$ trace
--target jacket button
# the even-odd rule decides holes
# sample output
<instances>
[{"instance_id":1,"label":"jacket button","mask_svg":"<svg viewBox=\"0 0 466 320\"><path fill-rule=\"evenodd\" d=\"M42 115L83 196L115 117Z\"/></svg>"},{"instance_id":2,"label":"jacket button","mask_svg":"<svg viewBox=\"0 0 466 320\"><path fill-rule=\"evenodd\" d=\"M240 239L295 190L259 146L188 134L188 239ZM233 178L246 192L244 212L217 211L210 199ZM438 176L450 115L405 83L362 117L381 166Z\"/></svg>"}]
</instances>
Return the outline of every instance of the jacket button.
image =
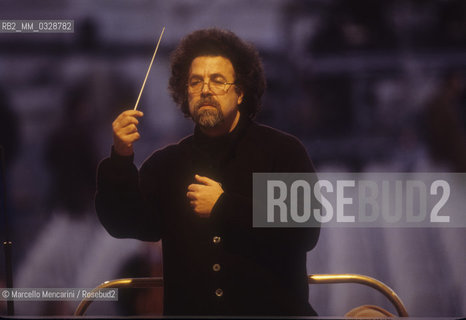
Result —
<instances>
[{"instance_id":1,"label":"jacket button","mask_svg":"<svg viewBox=\"0 0 466 320\"><path fill-rule=\"evenodd\" d=\"M220 288L216 290L215 293L216 296L219 297L223 296L223 290Z\"/></svg>"},{"instance_id":2,"label":"jacket button","mask_svg":"<svg viewBox=\"0 0 466 320\"><path fill-rule=\"evenodd\" d=\"M217 236L214 236L213 239L213 243L216 244L220 243L221 241L221 237Z\"/></svg>"},{"instance_id":3,"label":"jacket button","mask_svg":"<svg viewBox=\"0 0 466 320\"><path fill-rule=\"evenodd\" d=\"M220 264L214 264L212 267L213 271L217 272L220 271L221 267Z\"/></svg>"}]
</instances>

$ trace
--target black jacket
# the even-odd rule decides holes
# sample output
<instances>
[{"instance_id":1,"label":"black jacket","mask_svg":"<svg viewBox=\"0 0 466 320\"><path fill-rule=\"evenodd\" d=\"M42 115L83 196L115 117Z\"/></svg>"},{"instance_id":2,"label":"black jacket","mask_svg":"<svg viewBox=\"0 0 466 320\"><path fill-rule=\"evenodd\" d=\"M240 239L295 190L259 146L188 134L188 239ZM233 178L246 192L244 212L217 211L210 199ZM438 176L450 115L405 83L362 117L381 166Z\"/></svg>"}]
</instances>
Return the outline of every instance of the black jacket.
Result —
<instances>
[{"instance_id":1,"label":"black jacket","mask_svg":"<svg viewBox=\"0 0 466 320\"><path fill-rule=\"evenodd\" d=\"M242 116L237 126L229 135L218 138L209 138L196 129L194 133L176 144L154 152L144 163L139 171L132 163L132 157L121 157L114 153L99 165L96 207L99 218L110 234L119 238L135 238L146 241L163 241L164 299L164 314L172 315L315 315L308 302L308 288L306 266L306 252L312 249L318 240L319 228L252 228L252 172L314 172L313 166L303 146L296 138L265 126L260 125ZM215 205L209 218L200 218L191 210L186 194L188 185L194 182L194 174L206 176L221 183L224 191Z\"/></svg>"}]
</instances>

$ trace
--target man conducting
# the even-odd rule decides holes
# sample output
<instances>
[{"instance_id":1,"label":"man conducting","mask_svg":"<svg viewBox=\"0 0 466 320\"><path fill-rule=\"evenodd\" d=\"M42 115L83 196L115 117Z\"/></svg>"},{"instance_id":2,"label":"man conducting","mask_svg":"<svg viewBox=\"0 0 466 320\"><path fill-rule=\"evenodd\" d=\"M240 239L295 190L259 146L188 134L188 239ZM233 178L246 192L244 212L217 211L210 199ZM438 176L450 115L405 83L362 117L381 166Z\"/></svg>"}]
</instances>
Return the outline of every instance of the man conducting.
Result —
<instances>
[{"instance_id":1,"label":"man conducting","mask_svg":"<svg viewBox=\"0 0 466 320\"><path fill-rule=\"evenodd\" d=\"M96 207L100 220L111 235L120 238L134 238L146 241L163 241L164 311L165 315L267 315L316 315L308 301L308 288L306 264L306 253L315 246L319 235L319 228L252 228L252 172L314 172L313 166L302 144L292 136L256 123L252 120L260 107L265 81L261 61L255 48L244 42L231 32L217 29L207 29L194 32L183 39L171 56L171 75L169 86L172 97L186 117L191 117L196 125L193 134L172 145L156 151L147 159L139 170L133 165L133 143L141 137L137 131L138 119L143 116L142 112L129 110L120 114L113 123L114 142L111 155L99 165Z\"/></svg>"}]
</instances>

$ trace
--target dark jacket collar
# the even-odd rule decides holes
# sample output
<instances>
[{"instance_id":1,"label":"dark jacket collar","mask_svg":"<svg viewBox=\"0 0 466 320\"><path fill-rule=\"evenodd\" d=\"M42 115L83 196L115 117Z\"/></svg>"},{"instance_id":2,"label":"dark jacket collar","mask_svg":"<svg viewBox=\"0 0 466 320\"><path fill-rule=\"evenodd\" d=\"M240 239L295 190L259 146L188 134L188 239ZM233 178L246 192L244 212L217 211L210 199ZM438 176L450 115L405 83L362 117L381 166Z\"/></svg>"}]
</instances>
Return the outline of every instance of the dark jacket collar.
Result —
<instances>
[{"instance_id":1,"label":"dark jacket collar","mask_svg":"<svg viewBox=\"0 0 466 320\"><path fill-rule=\"evenodd\" d=\"M233 131L227 134L221 136L213 137L207 135L202 132L197 124L194 130L194 140L195 144L199 146L210 147L224 146L228 145L235 144L242 135L248 126L250 125L251 121L247 116L240 115L240 118L236 126Z\"/></svg>"}]
</instances>

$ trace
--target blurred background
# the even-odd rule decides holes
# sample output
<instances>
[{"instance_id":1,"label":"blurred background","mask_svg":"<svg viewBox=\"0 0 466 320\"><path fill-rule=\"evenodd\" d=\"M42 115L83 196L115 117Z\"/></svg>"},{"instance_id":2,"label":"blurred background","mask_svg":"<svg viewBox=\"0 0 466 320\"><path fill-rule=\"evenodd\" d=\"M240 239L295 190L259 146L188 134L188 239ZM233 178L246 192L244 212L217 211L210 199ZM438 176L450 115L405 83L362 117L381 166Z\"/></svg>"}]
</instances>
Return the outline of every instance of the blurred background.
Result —
<instances>
[{"instance_id":1,"label":"blurred background","mask_svg":"<svg viewBox=\"0 0 466 320\"><path fill-rule=\"evenodd\" d=\"M228 29L256 45L263 59L268 87L258 121L291 133L303 141L318 171L377 172L466 172L466 0L391 1L355 0L164 1L136 0L63 1L1 0L0 19L75 19L75 32L71 34L0 34L0 143L5 149L6 192L10 237L13 242L14 283L16 287L93 287L106 280L126 276L161 276L160 244L112 239L99 224L94 212L95 172L98 161L109 155L111 144L111 122L121 111L134 105L158 37L163 26L166 30L139 106L146 115L140 126L142 138L135 148L137 166L156 149L177 141L192 131L192 124L171 101L167 89L169 74L169 54L183 36L196 29L215 26ZM404 302L411 317L466 315L466 234L462 228L436 229L323 229L318 245L308 256L308 273L361 273L377 278L392 287ZM356 285L316 285L310 287L310 302L321 316L340 316L360 304L376 304L396 313L386 299L376 291ZM99 302L90 307L89 315L141 315L161 313L161 290L121 294L119 303ZM78 302L19 303L15 306L18 315L64 315L72 313ZM4 284L4 258L1 254L0 281ZM5 236L5 223L2 219L2 240Z\"/></svg>"}]
</instances>

